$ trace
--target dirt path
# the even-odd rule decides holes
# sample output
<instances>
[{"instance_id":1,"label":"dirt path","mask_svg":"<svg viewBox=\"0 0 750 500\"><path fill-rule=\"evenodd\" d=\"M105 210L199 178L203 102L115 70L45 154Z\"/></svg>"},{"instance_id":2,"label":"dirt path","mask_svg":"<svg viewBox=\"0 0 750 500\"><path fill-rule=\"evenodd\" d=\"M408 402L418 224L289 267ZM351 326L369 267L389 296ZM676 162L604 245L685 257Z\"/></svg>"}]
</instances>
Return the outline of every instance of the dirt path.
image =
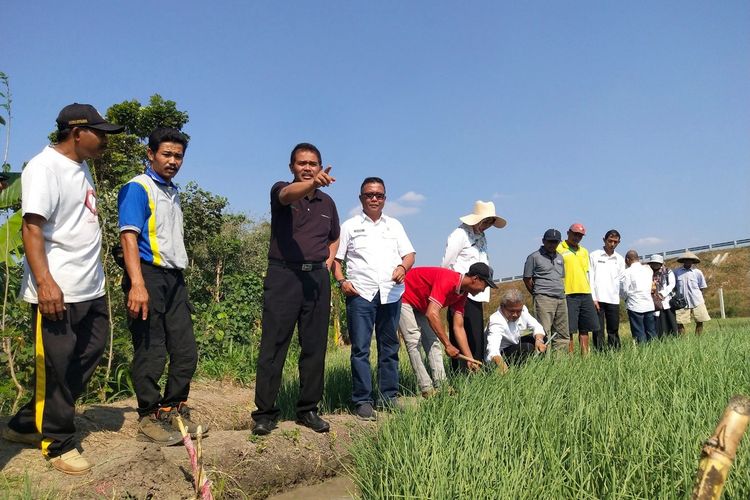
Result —
<instances>
[{"instance_id":1,"label":"dirt path","mask_svg":"<svg viewBox=\"0 0 750 500\"><path fill-rule=\"evenodd\" d=\"M212 383L194 383L190 403L195 414L211 425L210 435L203 442L206 467L214 484L214 491L224 498L261 498L303 484L315 484L342 472L348 458L347 450L353 436L374 428L376 424L360 422L349 414L336 414L325 417L331 422L331 433L319 434L288 421L284 422L268 437L252 439L250 434L253 391L249 389ZM163 447L136 441L137 419L132 398L109 405L93 405L80 408L76 418L79 438L85 453L96 465L90 473L79 477L63 475L48 466L38 450L0 440L0 472L10 484L22 484L18 480L28 473L36 497L48 495L55 498L144 498L167 499L192 497L191 470L184 446Z\"/></svg>"}]
</instances>

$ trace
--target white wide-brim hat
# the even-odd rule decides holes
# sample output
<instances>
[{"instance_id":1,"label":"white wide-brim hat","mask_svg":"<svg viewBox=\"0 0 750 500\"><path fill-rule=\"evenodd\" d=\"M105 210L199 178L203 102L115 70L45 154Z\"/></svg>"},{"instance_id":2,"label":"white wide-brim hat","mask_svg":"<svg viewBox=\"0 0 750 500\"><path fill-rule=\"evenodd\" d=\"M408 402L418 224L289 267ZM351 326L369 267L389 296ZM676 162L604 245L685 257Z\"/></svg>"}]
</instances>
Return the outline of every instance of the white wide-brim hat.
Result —
<instances>
[{"instance_id":1,"label":"white wide-brim hat","mask_svg":"<svg viewBox=\"0 0 750 500\"><path fill-rule=\"evenodd\" d=\"M497 228L502 228L506 226L507 222L506 220L496 214L494 202L486 202L479 200L475 202L473 213L460 217L460 221L468 225L473 226L478 223L487 218L493 218L494 220L493 226Z\"/></svg>"},{"instance_id":2,"label":"white wide-brim hat","mask_svg":"<svg viewBox=\"0 0 750 500\"><path fill-rule=\"evenodd\" d=\"M653 254L647 262L649 264L653 263L664 264L664 259L662 255L658 254Z\"/></svg>"}]
</instances>

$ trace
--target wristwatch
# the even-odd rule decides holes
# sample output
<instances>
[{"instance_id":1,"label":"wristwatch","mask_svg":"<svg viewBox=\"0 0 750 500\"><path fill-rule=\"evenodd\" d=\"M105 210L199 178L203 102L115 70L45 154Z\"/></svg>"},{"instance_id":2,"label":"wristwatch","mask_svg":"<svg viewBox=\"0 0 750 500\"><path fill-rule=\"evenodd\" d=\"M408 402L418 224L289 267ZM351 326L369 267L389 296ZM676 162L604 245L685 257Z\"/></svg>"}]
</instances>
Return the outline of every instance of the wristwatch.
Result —
<instances>
[{"instance_id":1,"label":"wristwatch","mask_svg":"<svg viewBox=\"0 0 750 500\"><path fill-rule=\"evenodd\" d=\"M340 289L343 283L343 282L347 281L346 279L336 280L336 287Z\"/></svg>"}]
</instances>

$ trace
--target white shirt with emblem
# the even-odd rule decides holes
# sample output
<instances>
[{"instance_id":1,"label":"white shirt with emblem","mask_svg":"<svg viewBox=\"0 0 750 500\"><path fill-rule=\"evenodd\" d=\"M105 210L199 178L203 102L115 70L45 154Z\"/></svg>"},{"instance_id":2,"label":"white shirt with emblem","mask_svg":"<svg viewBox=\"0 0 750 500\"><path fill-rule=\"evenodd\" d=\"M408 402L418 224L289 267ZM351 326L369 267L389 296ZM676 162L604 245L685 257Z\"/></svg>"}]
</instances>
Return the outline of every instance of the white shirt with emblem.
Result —
<instances>
[{"instance_id":1,"label":"white shirt with emblem","mask_svg":"<svg viewBox=\"0 0 750 500\"><path fill-rule=\"evenodd\" d=\"M42 226L45 250L51 275L62 291L66 303L84 302L103 296L105 279L101 259L101 232L96 210L96 197L92 177L86 162L76 163L49 146L27 163L22 173L22 214L38 214L47 220ZM36 281L30 270L28 263L24 258L24 274L20 291L22 299L33 304L38 302Z\"/></svg>"},{"instance_id":2,"label":"white shirt with emblem","mask_svg":"<svg viewBox=\"0 0 750 500\"><path fill-rule=\"evenodd\" d=\"M609 256L603 249L598 249L590 253L590 266L589 274L591 286L592 300L609 304L620 304L619 285L625 270L625 261L622 255L616 252Z\"/></svg>"},{"instance_id":3,"label":"white shirt with emblem","mask_svg":"<svg viewBox=\"0 0 750 500\"><path fill-rule=\"evenodd\" d=\"M372 301L376 294L380 291L380 303L385 304L399 301L405 289L404 284L399 284L393 281L392 276L394 270L401 263L403 257L415 251L400 222L392 217L383 215L375 222L362 212L341 224L340 241L336 259L346 262L346 276L362 298Z\"/></svg>"}]
</instances>

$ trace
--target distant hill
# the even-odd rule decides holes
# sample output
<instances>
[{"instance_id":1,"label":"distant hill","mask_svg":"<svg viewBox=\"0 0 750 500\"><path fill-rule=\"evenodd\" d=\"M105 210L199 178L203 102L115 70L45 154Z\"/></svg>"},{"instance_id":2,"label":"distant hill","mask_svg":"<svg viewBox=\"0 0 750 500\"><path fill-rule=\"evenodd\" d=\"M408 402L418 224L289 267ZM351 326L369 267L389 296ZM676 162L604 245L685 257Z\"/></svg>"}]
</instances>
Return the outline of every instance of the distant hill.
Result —
<instances>
[{"instance_id":1,"label":"distant hill","mask_svg":"<svg viewBox=\"0 0 750 500\"><path fill-rule=\"evenodd\" d=\"M696 266L701 269L706 277L708 288L705 292L706 302L710 315L714 318L720 318L719 297L719 288L723 286L724 294L725 312L728 317L750 317L750 247L734 249L702 252L698 255L702 262ZM499 305L500 295L509 288L516 288L522 291L527 298L527 304L531 311L531 296L527 293L522 280L511 282L498 283L498 289L492 291L491 299L488 307L485 311L485 317L495 311ZM681 266L674 257L666 260L666 264L673 269Z\"/></svg>"}]
</instances>

